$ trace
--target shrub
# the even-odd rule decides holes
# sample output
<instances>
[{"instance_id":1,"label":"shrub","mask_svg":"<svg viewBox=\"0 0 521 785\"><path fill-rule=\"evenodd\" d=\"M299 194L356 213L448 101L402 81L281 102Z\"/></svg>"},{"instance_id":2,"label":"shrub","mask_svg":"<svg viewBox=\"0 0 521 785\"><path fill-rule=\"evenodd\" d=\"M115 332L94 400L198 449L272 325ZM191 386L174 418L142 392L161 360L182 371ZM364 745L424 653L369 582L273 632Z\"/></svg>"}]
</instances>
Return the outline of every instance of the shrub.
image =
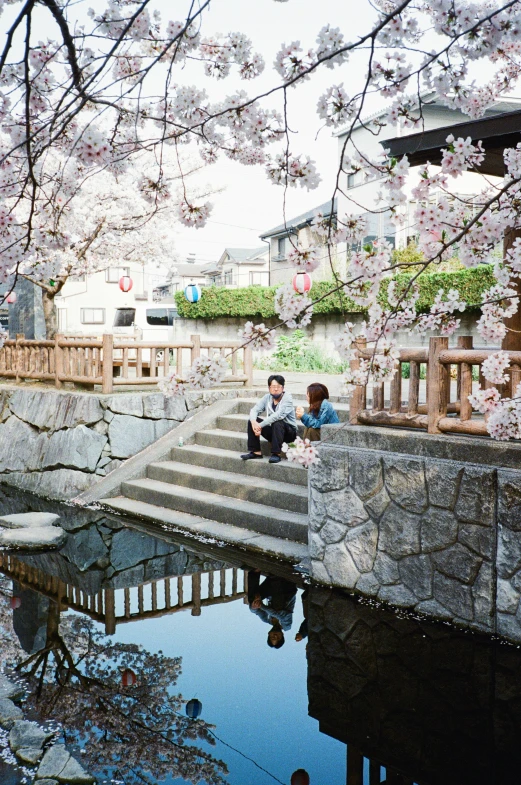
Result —
<instances>
[{"instance_id":1,"label":"shrub","mask_svg":"<svg viewBox=\"0 0 521 785\"><path fill-rule=\"evenodd\" d=\"M255 286L233 289L212 286L203 289L201 299L196 303L189 303L185 298L183 292L176 292L175 298L178 312L181 317L211 319L226 317L238 317L246 319L268 319L276 316L274 308L274 294L277 287L265 287ZM439 289L446 291L452 288L456 288L471 310L477 310L481 301L481 293L493 284L493 269L489 266L481 266L474 268L446 272L422 273L416 280L420 293L417 305L418 312L425 312L429 310ZM314 307L314 314L337 313L347 315L351 313L364 312L364 308L355 304L348 298L343 290L333 291L337 285L331 281L317 281L312 287L312 300L319 300ZM397 291L404 290L413 277L411 273L401 273L395 276L397 283ZM380 286L379 301L384 307L388 307L387 290L391 279L385 279ZM328 292L332 292L331 296L324 299L319 299Z\"/></svg>"},{"instance_id":2,"label":"shrub","mask_svg":"<svg viewBox=\"0 0 521 785\"><path fill-rule=\"evenodd\" d=\"M275 371L282 370L301 372L341 373L346 367L323 353L320 348L313 344L303 331L297 329L287 336L280 336L277 340L275 349L269 357L260 359L254 363L257 368Z\"/></svg>"}]
</instances>

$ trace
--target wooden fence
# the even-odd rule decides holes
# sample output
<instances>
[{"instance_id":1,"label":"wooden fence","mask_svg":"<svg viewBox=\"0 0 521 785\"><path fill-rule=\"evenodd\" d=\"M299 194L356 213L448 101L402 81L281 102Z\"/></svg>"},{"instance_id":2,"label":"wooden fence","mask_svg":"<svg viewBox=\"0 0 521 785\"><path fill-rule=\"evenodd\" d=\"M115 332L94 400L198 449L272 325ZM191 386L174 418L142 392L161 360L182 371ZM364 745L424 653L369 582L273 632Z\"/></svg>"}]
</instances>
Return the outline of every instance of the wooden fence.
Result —
<instances>
[{"instance_id":1,"label":"wooden fence","mask_svg":"<svg viewBox=\"0 0 521 785\"><path fill-rule=\"evenodd\" d=\"M373 385L372 409L367 408L367 387L357 387L350 400L350 423L355 424L416 428L423 429L432 434L455 433L487 436L486 418L473 412L468 397L472 393L473 377L473 368L477 369L481 388L493 386L482 378L480 365L490 355L499 349L474 349L472 337L459 337L457 347L449 349L447 337L430 338L429 348L401 348L397 371L389 385L381 383ZM509 382L497 388L508 396L521 381L521 352L509 351L511 363ZM373 352L361 342L357 343L357 358L352 361L352 369L357 370L361 359L371 359ZM403 394L402 365L409 362L410 370L407 400ZM424 395L420 396L422 368L425 376Z\"/></svg>"},{"instance_id":2,"label":"wooden fence","mask_svg":"<svg viewBox=\"0 0 521 785\"><path fill-rule=\"evenodd\" d=\"M240 599L247 601L247 572L235 568L198 572L188 576L167 577L141 584L136 587L114 590L107 587L95 594L88 594L79 588L24 562L11 553L0 553L0 572L19 583L25 589L31 589L47 597L58 604L59 610L73 609L104 625L107 634L114 634L117 625L147 618L155 618L189 609L194 617L201 615L202 608L234 601Z\"/></svg>"},{"instance_id":3,"label":"wooden fence","mask_svg":"<svg viewBox=\"0 0 521 785\"><path fill-rule=\"evenodd\" d=\"M91 388L99 384L104 394L111 393L116 385L157 385L158 381L174 372L183 377L183 370L191 366L195 359L205 354L213 355L216 351L230 360L230 372L222 381L243 383L250 387L253 383L253 363L251 346L242 347L240 341L221 340L202 341L199 335L192 335L188 343L140 342L125 338L119 339L111 334L104 334L101 339L70 337L57 334L54 340L28 340L21 334L14 340L7 340L0 350L0 378L11 378L18 382L28 379L53 382L58 389L66 382Z\"/></svg>"}]
</instances>

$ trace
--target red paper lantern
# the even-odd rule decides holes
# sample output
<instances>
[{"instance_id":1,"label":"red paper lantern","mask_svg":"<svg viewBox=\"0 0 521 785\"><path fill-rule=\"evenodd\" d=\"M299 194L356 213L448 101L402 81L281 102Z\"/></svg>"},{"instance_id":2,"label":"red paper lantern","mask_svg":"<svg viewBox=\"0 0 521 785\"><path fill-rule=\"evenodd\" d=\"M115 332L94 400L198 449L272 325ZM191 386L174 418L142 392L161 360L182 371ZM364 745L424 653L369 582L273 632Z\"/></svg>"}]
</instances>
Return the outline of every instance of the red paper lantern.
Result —
<instances>
[{"instance_id":1,"label":"red paper lantern","mask_svg":"<svg viewBox=\"0 0 521 785\"><path fill-rule=\"evenodd\" d=\"M310 785L310 778L308 773L303 769L297 769L292 775L290 781L291 785Z\"/></svg>"},{"instance_id":2,"label":"red paper lantern","mask_svg":"<svg viewBox=\"0 0 521 785\"><path fill-rule=\"evenodd\" d=\"M7 303L9 304L13 304L15 303L17 299L17 295L16 292L13 291L9 293L6 299Z\"/></svg>"},{"instance_id":3,"label":"red paper lantern","mask_svg":"<svg viewBox=\"0 0 521 785\"><path fill-rule=\"evenodd\" d=\"M13 596L10 600L10 606L12 610L14 610L20 607L22 603L22 601L21 597L17 596Z\"/></svg>"},{"instance_id":4,"label":"red paper lantern","mask_svg":"<svg viewBox=\"0 0 521 785\"><path fill-rule=\"evenodd\" d=\"M125 275L120 278L119 283L119 287L122 291L126 293L130 291L132 289L133 285L133 281L130 277Z\"/></svg>"},{"instance_id":5,"label":"red paper lantern","mask_svg":"<svg viewBox=\"0 0 521 785\"><path fill-rule=\"evenodd\" d=\"M128 668L127 668L122 671L121 678L121 685L124 687L135 686L137 682L137 677L134 671Z\"/></svg>"},{"instance_id":6,"label":"red paper lantern","mask_svg":"<svg viewBox=\"0 0 521 785\"><path fill-rule=\"evenodd\" d=\"M293 279L293 287L296 292L303 294L309 292L312 286L312 278L308 273L304 272L298 272Z\"/></svg>"}]
</instances>

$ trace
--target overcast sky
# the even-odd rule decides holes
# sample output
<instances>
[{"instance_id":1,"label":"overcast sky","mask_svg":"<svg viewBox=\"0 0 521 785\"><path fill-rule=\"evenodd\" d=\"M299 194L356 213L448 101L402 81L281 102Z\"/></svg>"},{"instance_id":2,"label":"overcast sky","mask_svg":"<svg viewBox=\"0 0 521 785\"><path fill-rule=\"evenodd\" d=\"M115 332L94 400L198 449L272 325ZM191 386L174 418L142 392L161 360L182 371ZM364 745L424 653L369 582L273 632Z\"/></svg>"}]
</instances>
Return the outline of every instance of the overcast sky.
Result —
<instances>
[{"instance_id":1,"label":"overcast sky","mask_svg":"<svg viewBox=\"0 0 521 785\"><path fill-rule=\"evenodd\" d=\"M281 44L300 40L304 48L314 47L317 33L327 23L340 27L348 41L367 30L371 18L369 4L364 0L340 3L336 0L293 0L283 3L272 0L213 0L209 14L205 15L203 29L205 34L241 31L249 36L266 61L265 74L249 83L230 78L219 82L202 77L200 67L192 68L178 79L188 83L197 83L218 100L218 96L229 94L236 88L243 88L252 96L279 82L271 65ZM202 176L213 186L224 188L224 192L211 197L214 207L211 219L203 230L179 228L176 243L182 261L192 251L200 262L218 259L225 247L260 247L259 234L283 222L283 189L268 182L262 167L247 167L224 159L206 170ZM293 152L307 154L317 161L324 180L317 190L292 189L288 194L286 213L288 218L319 205L331 197L337 157L337 141L325 127L316 137L321 125L315 111L318 97L329 85L343 81L349 93L359 85L362 77L361 68L354 63L335 70L323 69L317 77L289 93L289 117L294 134ZM172 15L172 3L164 1L164 16ZM280 108L280 98L271 98L269 105Z\"/></svg>"}]
</instances>

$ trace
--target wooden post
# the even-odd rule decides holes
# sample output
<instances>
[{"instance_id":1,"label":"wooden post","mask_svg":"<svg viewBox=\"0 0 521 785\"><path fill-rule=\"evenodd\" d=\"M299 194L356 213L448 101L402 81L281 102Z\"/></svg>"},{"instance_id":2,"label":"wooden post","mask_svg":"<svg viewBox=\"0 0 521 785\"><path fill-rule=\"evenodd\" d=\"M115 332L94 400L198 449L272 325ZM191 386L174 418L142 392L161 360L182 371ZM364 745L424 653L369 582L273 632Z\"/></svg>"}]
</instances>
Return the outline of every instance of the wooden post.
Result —
<instances>
[{"instance_id":1,"label":"wooden post","mask_svg":"<svg viewBox=\"0 0 521 785\"><path fill-rule=\"evenodd\" d=\"M59 344L64 337L62 334L56 334L55 337L54 355L55 357L54 367L55 379L55 385L57 389L61 388L63 384L59 377L63 375L63 351Z\"/></svg>"},{"instance_id":2,"label":"wooden post","mask_svg":"<svg viewBox=\"0 0 521 785\"><path fill-rule=\"evenodd\" d=\"M467 363L461 363L458 367L458 398L460 402L460 420L470 420L472 413L472 407L467 397L472 393L472 366ZM458 348L469 349L473 349L473 340L472 336L459 336L457 342Z\"/></svg>"},{"instance_id":3,"label":"wooden post","mask_svg":"<svg viewBox=\"0 0 521 785\"><path fill-rule=\"evenodd\" d=\"M350 408L349 413L349 423L355 426L358 422L358 414L366 408L366 386L356 386L351 396L349 403ZM366 347L366 343L365 339L357 339L354 344L354 347L357 351L357 355L350 363L350 367L352 371L359 370L360 362L358 355L358 351L363 349Z\"/></svg>"},{"instance_id":4,"label":"wooden post","mask_svg":"<svg viewBox=\"0 0 521 785\"><path fill-rule=\"evenodd\" d=\"M16 334L16 383L20 383L23 363L23 348L19 347L19 342L24 340L25 337L24 334Z\"/></svg>"},{"instance_id":5,"label":"wooden post","mask_svg":"<svg viewBox=\"0 0 521 785\"><path fill-rule=\"evenodd\" d=\"M420 363L414 361L410 361L409 387L408 398L408 415L412 416L418 414L419 395L420 373Z\"/></svg>"},{"instance_id":6,"label":"wooden post","mask_svg":"<svg viewBox=\"0 0 521 785\"><path fill-rule=\"evenodd\" d=\"M511 286L517 291L518 299L518 310L513 316L503 320L507 328L507 332L502 342L501 348L505 351L521 351L521 279L518 278L511 282ZM521 229L507 231L504 238L503 249L504 256L513 245L516 239L521 236ZM503 395L510 398L512 394L512 387L511 382L507 382L503 387Z\"/></svg>"},{"instance_id":7,"label":"wooden post","mask_svg":"<svg viewBox=\"0 0 521 785\"><path fill-rule=\"evenodd\" d=\"M192 576L192 600L193 606L191 612L192 616L201 616L201 573L194 573Z\"/></svg>"},{"instance_id":8,"label":"wooden post","mask_svg":"<svg viewBox=\"0 0 521 785\"><path fill-rule=\"evenodd\" d=\"M427 380L428 398L428 433L442 433L438 427L438 423L440 419L446 417L450 386L450 376L448 367L440 363L438 358L441 351L448 349L448 337L432 337L429 342L429 354Z\"/></svg>"},{"instance_id":9,"label":"wooden post","mask_svg":"<svg viewBox=\"0 0 521 785\"><path fill-rule=\"evenodd\" d=\"M402 387L402 364L398 360L398 367L391 381L390 388L390 413L395 414L400 413L401 409Z\"/></svg>"},{"instance_id":10,"label":"wooden post","mask_svg":"<svg viewBox=\"0 0 521 785\"><path fill-rule=\"evenodd\" d=\"M373 383L373 402L372 406L373 412L383 411L385 402L384 391L384 382Z\"/></svg>"},{"instance_id":11,"label":"wooden post","mask_svg":"<svg viewBox=\"0 0 521 785\"><path fill-rule=\"evenodd\" d=\"M192 366L195 360L200 357L201 351L201 340L200 335L191 335L190 338L192 344L191 351L191 362Z\"/></svg>"},{"instance_id":12,"label":"wooden post","mask_svg":"<svg viewBox=\"0 0 521 785\"><path fill-rule=\"evenodd\" d=\"M114 338L112 334L103 334L102 342L103 340L102 382L102 394L109 394L113 392L113 358L114 350L113 346L114 342Z\"/></svg>"},{"instance_id":13,"label":"wooden post","mask_svg":"<svg viewBox=\"0 0 521 785\"><path fill-rule=\"evenodd\" d=\"M245 386L249 387L253 387L253 356L251 344L244 347L244 374L247 378Z\"/></svg>"},{"instance_id":14,"label":"wooden post","mask_svg":"<svg viewBox=\"0 0 521 785\"><path fill-rule=\"evenodd\" d=\"M105 634L110 635L115 634L116 630L115 601L115 589L105 589L104 593L105 599Z\"/></svg>"},{"instance_id":15,"label":"wooden post","mask_svg":"<svg viewBox=\"0 0 521 785\"><path fill-rule=\"evenodd\" d=\"M363 785L363 754L355 747L348 745L346 749L347 760L346 775L346 785Z\"/></svg>"}]
</instances>

